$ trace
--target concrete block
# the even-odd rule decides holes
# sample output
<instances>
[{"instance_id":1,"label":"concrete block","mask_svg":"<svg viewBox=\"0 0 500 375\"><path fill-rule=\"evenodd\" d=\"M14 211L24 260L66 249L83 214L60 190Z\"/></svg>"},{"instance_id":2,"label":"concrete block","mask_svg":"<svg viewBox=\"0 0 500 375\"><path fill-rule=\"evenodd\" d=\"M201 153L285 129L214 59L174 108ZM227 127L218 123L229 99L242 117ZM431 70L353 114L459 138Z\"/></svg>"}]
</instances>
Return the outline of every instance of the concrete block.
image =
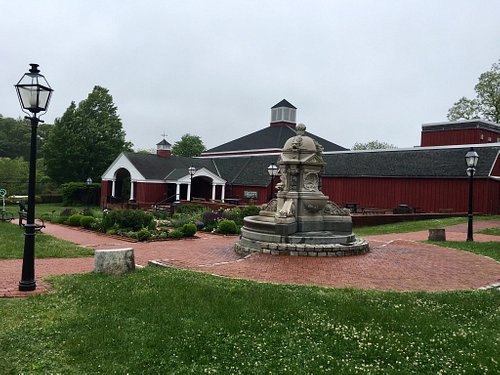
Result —
<instances>
[{"instance_id":1,"label":"concrete block","mask_svg":"<svg viewBox=\"0 0 500 375\"><path fill-rule=\"evenodd\" d=\"M443 228L436 228L434 229L429 229L429 233L428 238L429 241L446 241L446 236L445 229Z\"/></svg>"},{"instance_id":2,"label":"concrete block","mask_svg":"<svg viewBox=\"0 0 500 375\"><path fill-rule=\"evenodd\" d=\"M112 249L96 250L94 258L94 272L98 273L113 274L121 274L135 270L135 261L133 248L124 248L122 249Z\"/></svg>"}]
</instances>

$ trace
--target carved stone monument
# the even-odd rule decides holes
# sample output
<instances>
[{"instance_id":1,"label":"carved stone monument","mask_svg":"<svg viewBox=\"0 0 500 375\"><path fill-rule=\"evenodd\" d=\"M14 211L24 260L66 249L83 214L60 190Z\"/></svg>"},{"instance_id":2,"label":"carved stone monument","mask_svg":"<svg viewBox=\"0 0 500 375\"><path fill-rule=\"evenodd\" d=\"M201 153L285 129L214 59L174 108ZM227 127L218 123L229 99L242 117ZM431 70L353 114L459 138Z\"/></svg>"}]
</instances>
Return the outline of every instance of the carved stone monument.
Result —
<instances>
[{"instance_id":1,"label":"carved stone monument","mask_svg":"<svg viewBox=\"0 0 500 375\"><path fill-rule=\"evenodd\" d=\"M246 217L241 232L241 237L234 249L239 253L261 252L276 255L331 256L341 256L361 254L369 251L369 243L362 239L357 239L352 232L352 222L349 210L341 208L330 200L320 191L320 177L324 170L325 164L322 155L322 148L320 144L311 138L305 135L305 127L302 123L296 127L297 135L289 139L285 144L278 162L281 180L276 187L278 191L277 198L270 201L257 216Z\"/></svg>"}]
</instances>

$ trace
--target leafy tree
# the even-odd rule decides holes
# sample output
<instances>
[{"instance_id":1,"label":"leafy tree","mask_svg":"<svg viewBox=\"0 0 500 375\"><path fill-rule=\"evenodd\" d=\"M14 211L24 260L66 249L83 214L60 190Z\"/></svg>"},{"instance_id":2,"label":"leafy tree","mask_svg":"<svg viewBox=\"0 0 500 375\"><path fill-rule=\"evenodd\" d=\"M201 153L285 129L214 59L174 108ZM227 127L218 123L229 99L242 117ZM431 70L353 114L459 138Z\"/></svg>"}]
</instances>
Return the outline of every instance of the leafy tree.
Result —
<instances>
[{"instance_id":1,"label":"leafy tree","mask_svg":"<svg viewBox=\"0 0 500 375\"><path fill-rule=\"evenodd\" d=\"M172 154L178 156L191 157L196 156L200 156L206 149L200 137L198 136L187 133L182 136L180 140L175 143L172 147Z\"/></svg>"},{"instance_id":2,"label":"leafy tree","mask_svg":"<svg viewBox=\"0 0 500 375\"><path fill-rule=\"evenodd\" d=\"M117 113L117 109L108 90L96 85L88 97L77 105L73 101L61 118L57 118L48 139L45 144L44 149L48 175L55 181L62 183L72 181L84 181L89 177L98 182L100 177L120 152L131 150L132 143L125 141L125 133L122 127L122 123Z\"/></svg>"},{"instance_id":3,"label":"leafy tree","mask_svg":"<svg viewBox=\"0 0 500 375\"><path fill-rule=\"evenodd\" d=\"M500 123L500 59L498 63L494 63L490 71L485 72L481 74L475 87L476 99L469 99L465 97L460 98L449 110L447 118L452 121L462 119L468 119L483 118L489 121Z\"/></svg>"},{"instance_id":4,"label":"leafy tree","mask_svg":"<svg viewBox=\"0 0 500 375\"><path fill-rule=\"evenodd\" d=\"M356 142L352 148L352 150L367 150L386 149L394 149L398 147L396 146L385 142L381 142L377 140L373 140L375 141L370 141L366 143L360 143Z\"/></svg>"},{"instance_id":5,"label":"leafy tree","mask_svg":"<svg viewBox=\"0 0 500 375\"><path fill-rule=\"evenodd\" d=\"M5 118L0 115L0 157L7 157L13 159L21 157L26 160L29 160L30 149L31 145L31 127L29 121L21 119ZM37 135L37 151L41 150L51 128L51 125L43 124L38 126Z\"/></svg>"},{"instance_id":6,"label":"leafy tree","mask_svg":"<svg viewBox=\"0 0 500 375\"><path fill-rule=\"evenodd\" d=\"M28 190L29 162L21 158L17 158L13 159L4 157L0 157L0 188L6 189L8 195L26 195ZM54 186L50 180L45 174L44 159L37 159L36 194L50 192L54 190Z\"/></svg>"}]
</instances>

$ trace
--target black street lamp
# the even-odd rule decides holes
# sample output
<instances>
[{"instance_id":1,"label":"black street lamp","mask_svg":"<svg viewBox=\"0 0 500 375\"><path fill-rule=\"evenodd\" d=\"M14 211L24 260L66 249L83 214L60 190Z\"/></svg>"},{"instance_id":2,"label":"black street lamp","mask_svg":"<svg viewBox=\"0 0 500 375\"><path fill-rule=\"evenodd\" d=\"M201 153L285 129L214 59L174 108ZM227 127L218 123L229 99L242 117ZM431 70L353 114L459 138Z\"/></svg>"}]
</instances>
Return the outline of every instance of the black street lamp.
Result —
<instances>
[{"instance_id":1,"label":"black street lamp","mask_svg":"<svg viewBox=\"0 0 500 375\"><path fill-rule=\"evenodd\" d=\"M188 170L190 177L190 190L189 201L192 201L192 191L193 193L192 187L193 189L192 183L193 177L196 172L196 168L192 166L191 165L188 169Z\"/></svg>"},{"instance_id":2,"label":"black street lamp","mask_svg":"<svg viewBox=\"0 0 500 375\"><path fill-rule=\"evenodd\" d=\"M22 109L26 114L31 115L24 118L31 120L31 136L30 157L29 172L28 195L27 219L25 227L25 238L21 281L19 283L19 291L30 291L36 289L34 257L35 245L35 232L36 226L34 222L35 210L36 159L37 133L37 129L39 122L44 122L38 118L44 114L47 110L51 97L53 91L44 76L39 73L38 64L30 64L31 68L27 74L26 72L15 86Z\"/></svg>"},{"instance_id":3,"label":"black street lamp","mask_svg":"<svg viewBox=\"0 0 500 375\"><path fill-rule=\"evenodd\" d=\"M476 169L477 162L479 157L472 147L471 147L465 156L465 160L466 162L467 168L466 172L469 177L469 191L468 214L468 220L467 241L473 241L473 179Z\"/></svg>"},{"instance_id":4,"label":"black street lamp","mask_svg":"<svg viewBox=\"0 0 500 375\"><path fill-rule=\"evenodd\" d=\"M274 199L273 198L274 192L274 180L275 176L277 176L279 172L279 168L273 163L271 163L268 167L267 169L268 173L271 177L271 195L270 200Z\"/></svg>"},{"instance_id":5,"label":"black street lamp","mask_svg":"<svg viewBox=\"0 0 500 375\"><path fill-rule=\"evenodd\" d=\"M93 181L91 177L89 177L86 179L87 193L87 210L89 210L90 202L90 186L91 186Z\"/></svg>"}]
</instances>

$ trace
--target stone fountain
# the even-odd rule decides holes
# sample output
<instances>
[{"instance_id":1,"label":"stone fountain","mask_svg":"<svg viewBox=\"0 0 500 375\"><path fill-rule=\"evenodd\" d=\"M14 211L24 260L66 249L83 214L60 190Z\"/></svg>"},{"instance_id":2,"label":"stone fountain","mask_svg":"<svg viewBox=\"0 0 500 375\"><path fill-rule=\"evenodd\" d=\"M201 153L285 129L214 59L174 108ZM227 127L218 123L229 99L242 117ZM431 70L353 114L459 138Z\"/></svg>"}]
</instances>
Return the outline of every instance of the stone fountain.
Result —
<instances>
[{"instance_id":1,"label":"stone fountain","mask_svg":"<svg viewBox=\"0 0 500 375\"><path fill-rule=\"evenodd\" d=\"M356 237L352 232L352 221L349 210L339 207L320 191L320 178L326 164L323 159L321 145L311 138L305 135L305 126L299 123L296 128L297 135L287 140L278 161L281 180L277 185L277 197L266 204L257 216L245 217L240 239L235 246L235 251L242 254L258 252L276 255L309 256L342 256L363 254L369 251L369 245L367 241Z\"/></svg>"}]
</instances>

